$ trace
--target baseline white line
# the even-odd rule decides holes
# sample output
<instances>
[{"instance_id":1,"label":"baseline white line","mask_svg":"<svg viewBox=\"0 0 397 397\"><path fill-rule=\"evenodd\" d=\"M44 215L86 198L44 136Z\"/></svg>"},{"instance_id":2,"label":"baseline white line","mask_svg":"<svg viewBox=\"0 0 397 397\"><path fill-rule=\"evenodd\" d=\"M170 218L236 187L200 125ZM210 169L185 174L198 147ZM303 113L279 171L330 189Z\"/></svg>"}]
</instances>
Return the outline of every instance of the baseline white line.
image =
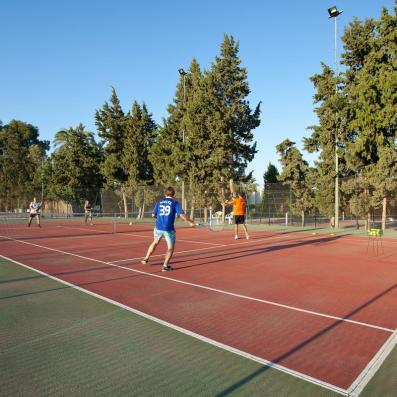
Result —
<instances>
[{"instance_id":1,"label":"baseline white line","mask_svg":"<svg viewBox=\"0 0 397 397\"><path fill-rule=\"evenodd\" d=\"M349 396L358 397L373 377L378 370L397 344L397 329L387 340L377 353L347 390Z\"/></svg>"},{"instance_id":2,"label":"baseline white line","mask_svg":"<svg viewBox=\"0 0 397 397\"><path fill-rule=\"evenodd\" d=\"M70 287L94 297L124 309L128 311L150 320L184 334L224 350L238 355L261 364L275 369L329 390L333 391L344 396L348 396L347 391L344 389L291 369L264 359L222 343L189 330L160 319L111 299L70 283L12 259L2 255L0 255L3 258L23 267L31 270Z\"/></svg>"},{"instance_id":3,"label":"baseline white line","mask_svg":"<svg viewBox=\"0 0 397 397\"><path fill-rule=\"evenodd\" d=\"M114 267L157 278L198 288L219 293L226 295L248 300L262 303L298 312L325 318L353 324L384 331L392 334L395 330L367 323L336 316L320 313L318 312L282 304L275 302L231 292L185 281L160 275L131 268L92 258L87 257L69 252L48 247L41 245L4 236L0 236L6 239L18 242L24 244L30 245L56 252L103 264Z\"/></svg>"}]
</instances>

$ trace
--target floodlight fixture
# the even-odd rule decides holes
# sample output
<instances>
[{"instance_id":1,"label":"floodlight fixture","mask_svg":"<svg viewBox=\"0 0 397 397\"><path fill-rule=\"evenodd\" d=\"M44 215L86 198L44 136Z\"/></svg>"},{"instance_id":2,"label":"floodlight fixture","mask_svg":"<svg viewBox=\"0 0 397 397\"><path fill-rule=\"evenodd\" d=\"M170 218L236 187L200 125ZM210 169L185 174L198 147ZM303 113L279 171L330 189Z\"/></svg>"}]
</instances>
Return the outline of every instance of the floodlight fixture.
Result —
<instances>
[{"instance_id":1,"label":"floodlight fixture","mask_svg":"<svg viewBox=\"0 0 397 397\"><path fill-rule=\"evenodd\" d=\"M187 74L187 72L183 70L185 69L181 68L179 69L178 70L179 74L182 76L188 75Z\"/></svg>"},{"instance_id":2,"label":"floodlight fixture","mask_svg":"<svg viewBox=\"0 0 397 397\"><path fill-rule=\"evenodd\" d=\"M329 18L335 18L339 16L339 15L343 13L343 11L339 11L336 6L333 6L328 9Z\"/></svg>"}]
</instances>

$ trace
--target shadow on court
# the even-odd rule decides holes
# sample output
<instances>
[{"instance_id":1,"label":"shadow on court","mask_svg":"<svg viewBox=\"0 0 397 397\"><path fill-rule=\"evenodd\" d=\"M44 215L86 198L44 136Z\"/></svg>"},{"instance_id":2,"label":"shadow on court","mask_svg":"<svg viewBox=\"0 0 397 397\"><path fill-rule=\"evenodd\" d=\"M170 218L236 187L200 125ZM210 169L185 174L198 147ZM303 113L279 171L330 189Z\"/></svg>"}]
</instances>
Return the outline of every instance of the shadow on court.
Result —
<instances>
[{"instance_id":1,"label":"shadow on court","mask_svg":"<svg viewBox=\"0 0 397 397\"><path fill-rule=\"evenodd\" d=\"M390 287L375 296L341 318L341 320L337 320L333 323L300 343L293 348L276 358L271 364L278 364L283 360L291 356L315 340L321 337L343 323L343 319L344 320L348 319L373 303L384 296L388 294L397 288L397 284L395 284ZM231 385L226 389L216 395L216 397L224 397L229 395L237 390L246 384L251 381L256 377L264 373L273 367L270 363L270 365L262 367Z\"/></svg>"},{"instance_id":2,"label":"shadow on court","mask_svg":"<svg viewBox=\"0 0 397 397\"><path fill-rule=\"evenodd\" d=\"M265 247L257 247L246 249L248 248L241 249L242 247L234 248L226 247L227 251L219 253L202 256L192 259L195 260L200 261L200 263L178 267L176 270L180 270L193 267L200 266L233 260L242 258L246 258L266 253L280 251L299 247L310 246L321 246L339 239L343 236L337 236L335 237L327 237L296 242L291 242L287 244L283 244L273 245ZM187 253L183 259L173 259L172 264L185 263L187 262L189 256L195 257L199 254L191 254ZM224 246L218 249L225 249Z\"/></svg>"}]
</instances>

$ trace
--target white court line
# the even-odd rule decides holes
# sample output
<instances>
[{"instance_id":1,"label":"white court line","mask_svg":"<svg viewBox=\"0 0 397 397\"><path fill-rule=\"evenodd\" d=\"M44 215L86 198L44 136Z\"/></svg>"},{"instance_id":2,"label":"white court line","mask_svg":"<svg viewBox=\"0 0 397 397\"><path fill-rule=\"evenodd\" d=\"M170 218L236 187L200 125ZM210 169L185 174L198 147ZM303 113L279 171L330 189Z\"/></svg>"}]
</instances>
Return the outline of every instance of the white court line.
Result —
<instances>
[{"instance_id":1,"label":"white court line","mask_svg":"<svg viewBox=\"0 0 397 397\"><path fill-rule=\"evenodd\" d=\"M356 379L347 390L349 396L356 397L360 395L360 394L379 369L383 363L397 344L397 329L388 339Z\"/></svg>"},{"instance_id":2,"label":"white court line","mask_svg":"<svg viewBox=\"0 0 397 397\"><path fill-rule=\"evenodd\" d=\"M28 269L75 289L79 291L102 300L157 323L214 346L224 350L238 355L261 364L275 369L300 379L306 381L344 396L348 396L348 392L344 389L310 376L288 368L248 353L191 331L155 317L103 296L75 285L36 269L17 261L2 255L0 255L3 258Z\"/></svg>"},{"instance_id":3,"label":"white court line","mask_svg":"<svg viewBox=\"0 0 397 397\"><path fill-rule=\"evenodd\" d=\"M285 309L299 312L310 315L316 316L348 323L393 333L395 330L367 323L336 316L325 314L318 312L282 304L267 300L252 297L223 290L189 282L156 274L135 269L111 263L69 252L48 247L41 245L4 236L0 236L6 239L18 242L23 244L30 245L56 252L103 264L113 267L119 268L141 274L165 280L206 290L219 293L230 296L243 299L262 303L273 306L279 307Z\"/></svg>"}]
</instances>

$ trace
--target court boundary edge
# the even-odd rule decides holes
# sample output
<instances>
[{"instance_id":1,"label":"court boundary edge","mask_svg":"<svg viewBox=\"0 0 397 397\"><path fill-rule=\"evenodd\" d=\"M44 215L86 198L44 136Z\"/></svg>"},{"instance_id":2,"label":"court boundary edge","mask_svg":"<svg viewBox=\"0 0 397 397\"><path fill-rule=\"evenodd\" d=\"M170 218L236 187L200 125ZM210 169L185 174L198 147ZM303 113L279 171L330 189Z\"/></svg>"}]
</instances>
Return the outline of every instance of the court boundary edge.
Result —
<instances>
[{"instance_id":1,"label":"court boundary edge","mask_svg":"<svg viewBox=\"0 0 397 397\"><path fill-rule=\"evenodd\" d=\"M4 259L54 280L77 290L126 310L142 317L179 332L229 352L240 356L268 367L278 370L294 377L311 383L317 386L327 389L344 396L349 396L348 391L336 386L307 375L253 355L217 341L165 321L116 301L63 280L44 272L29 266L6 256L0 254L0 257Z\"/></svg>"},{"instance_id":2,"label":"court boundary edge","mask_svg":"<svg viewBox=\"0 0 397 397\"><path fill-rule=\"evenodd\" d=\"M358 397L374 376L397 344L397 328L394 332L386 341L359 375L353 382L347 390L349 396L354 397Z\"/></svg>"}]
</instances>

